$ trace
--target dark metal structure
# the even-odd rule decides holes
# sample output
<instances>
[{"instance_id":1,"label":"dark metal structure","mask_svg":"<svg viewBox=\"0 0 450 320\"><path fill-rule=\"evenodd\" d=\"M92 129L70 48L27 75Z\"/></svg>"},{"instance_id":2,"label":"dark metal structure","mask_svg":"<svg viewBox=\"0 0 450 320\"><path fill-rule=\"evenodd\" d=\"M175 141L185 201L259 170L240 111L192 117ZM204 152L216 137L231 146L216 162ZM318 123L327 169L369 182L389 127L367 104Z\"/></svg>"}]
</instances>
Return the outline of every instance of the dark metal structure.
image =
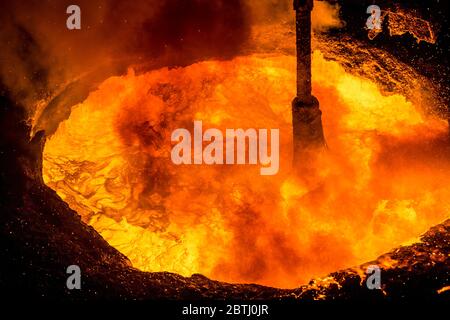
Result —
<instances>
[{"instance_id":1,"label":"dark metal structure","mask_svg":"<svg viewBox=\"0 0 450 320\"><path fill-rule=\"evenodd\" d=\"M325 141L323 132L319 102L312 94L311 77L311 12L313 8L313 0L294 0L294 9L296 12L296 36L297 58L297 94L292 103L293 127L294 155L294 165L304 160L304 154L312 149L325 146Z\"/></svg>"}]
</instances>

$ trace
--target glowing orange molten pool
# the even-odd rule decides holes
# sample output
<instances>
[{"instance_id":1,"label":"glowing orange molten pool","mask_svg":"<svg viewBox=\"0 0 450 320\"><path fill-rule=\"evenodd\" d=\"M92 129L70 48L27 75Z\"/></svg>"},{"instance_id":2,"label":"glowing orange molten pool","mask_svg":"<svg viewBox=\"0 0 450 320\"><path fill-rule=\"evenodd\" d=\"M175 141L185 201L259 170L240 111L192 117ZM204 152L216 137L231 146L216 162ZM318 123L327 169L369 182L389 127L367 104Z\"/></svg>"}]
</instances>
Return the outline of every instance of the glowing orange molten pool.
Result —
<instances>
[{"instance_id":1,"label":"glowing orange molten pool","mask_svg":"<svg viewBox=\"0 0 450 320\"><path fill-rule=\"evenodd\" d=\"M445 219L450 211L449 163L439 156L439 137L447 131L447 122L425 115L420 105L408 101L401 95L383 96L376 84L346 73L336 62L326 61L318 50L313 55L313 89L322 109L325 134L329 150L309 164L315 169L297 178L292 173L291 101L295 94L295 57L282 55L255 55L235 58L231 61L204 61L182 68L157 70L136 76L131 69L126 76L109 78L81 104L74 107L69 118L45 144L43 174L46 184L51 187L113 246L126 255L135 267L147 271L169 271L188 276L194 273L229 282L252 282L281 287L296 287L313 277L370 260L399 245L413 241L429 227ZM260 176L258 166L174 166L170 159L172 131L177 128L191 128L194 120L202 120L205 127L224 128L280 128L280 172L275 176Z\"/></svg>"}]
</instances>

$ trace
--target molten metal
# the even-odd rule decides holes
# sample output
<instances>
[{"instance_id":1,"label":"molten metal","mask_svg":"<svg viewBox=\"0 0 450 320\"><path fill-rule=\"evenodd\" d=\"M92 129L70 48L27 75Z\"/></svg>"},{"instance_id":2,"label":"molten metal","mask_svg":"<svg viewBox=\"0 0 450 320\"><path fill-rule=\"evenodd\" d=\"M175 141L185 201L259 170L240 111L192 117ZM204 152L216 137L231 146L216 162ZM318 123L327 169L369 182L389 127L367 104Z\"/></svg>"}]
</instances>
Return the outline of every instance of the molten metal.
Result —
<instances>
[{"instance_id":1,"label":"molten metal","mask_svg":"<svg viewBox=\"0 0 450 320\"><path fill-rule=\"evenodd\" d=\"M447 122L426 115L419 104L414 104L399 94L383 95L376 84L348 73L337 63L325 60L319 51L315 51L312 60L314 94L320 99L324 115L324 127L330 150L310 160L309 166L317 171L317 175L292 177L292 144L290 98L295 95L296 57L279 54L238 57L230 61L204 61L182 68L165 68L138 75L131 70L127 75L108 79L82 103L74 107L70 116L47 141L44 152L43 175L45 182L52 188L111 244L127 256L135 267L147 271L170 271L185 275L197 273L228 282L252 282L281 287L293 287L329 272L368 261L399 245L413 241L430 226L440 222L448 216L450 165L446 157L439 157L439 137L446 135ZM174 166L170 159L171 144L170 136L175 128L187 128L195 120L202 120L204 128L280 128L280 172L275 176L260 176L258 168L239 166Z\"/></svg>"}]
</instances>

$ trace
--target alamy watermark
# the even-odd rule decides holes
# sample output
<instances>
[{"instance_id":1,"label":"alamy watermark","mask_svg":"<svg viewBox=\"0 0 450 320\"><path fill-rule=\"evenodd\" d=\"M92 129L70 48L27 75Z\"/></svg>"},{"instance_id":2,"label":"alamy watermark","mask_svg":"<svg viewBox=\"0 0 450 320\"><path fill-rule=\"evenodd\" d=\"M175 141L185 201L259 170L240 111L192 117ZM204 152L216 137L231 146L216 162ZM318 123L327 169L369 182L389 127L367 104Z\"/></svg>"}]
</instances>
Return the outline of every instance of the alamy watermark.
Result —
<instances>
[{"instance_id":1,"label":"alamy watermark","mask_svg":"<svg viewBox=\"0 0 450 320\"><path fill-rule=\"evenodd\" d=\"M371 275L367 277L366 281L366 285L369 290L380 289L381 289L381 270L379 266L375 265L369 265L366 270L366 274Z\"/></svg>"},{"instance_id":2,"label":"alamy watermark","mask_svg":"<svg viewBox=\"0 0 450 320\"><path fill-rule=\"evenodd\" d=\"M81 29L81 10L79 6L77 5L71 5L67 7L66 12L66 13L71 15L66 19L66 25L67 29L72 30L77 29L77 30Z\"/></svg>"},{"instance_id":3,"label":"alamy watermark","mask_svg":"<svg viewBox=\"0 0 450 320\"><path fill-rule=\"evenodd\" d=\"M369 5L366 12L369 14L371 14L368 18L366 22L366 25L367 29L381 31L381 10L379 6L377 5Z\"/></svg>"},{"instance_id":4,"label":"alamy watermark","mask_svg":"<svg viewBox=\"0 0 450 320\"><path fill-rule=\"evenodd\" d=\"M67 267L66 272L66 273L71 275L66 279L66 285L69 290L71 290L75 289L80 290L81 288L81 270L79 266L77 265L71 265Z\"/></svg>"},{"instance_id":5,"label":"alamy watermark","mask_svg":"<svg viewBox=\"0 0 450 320\"><path fill-rule=\"evenodd\" d=\"M171 139L172 142L179 142L172 148L171 155L171 159L174 164L179 165L198 165L202 164L211 165L233 165L231 164L243 165L247 164L254 165L261 164L260 175L274 175L278 173L279 167L279 129L232 129L225 129L225 136L222 131L214 128L210 128L203 132L203 126L202 121L194 121L193 132L193 138L189 130L182 128L177 129L172 132ZM203 149L203 142L209 143Z\"/></svg>"}]
</instances>

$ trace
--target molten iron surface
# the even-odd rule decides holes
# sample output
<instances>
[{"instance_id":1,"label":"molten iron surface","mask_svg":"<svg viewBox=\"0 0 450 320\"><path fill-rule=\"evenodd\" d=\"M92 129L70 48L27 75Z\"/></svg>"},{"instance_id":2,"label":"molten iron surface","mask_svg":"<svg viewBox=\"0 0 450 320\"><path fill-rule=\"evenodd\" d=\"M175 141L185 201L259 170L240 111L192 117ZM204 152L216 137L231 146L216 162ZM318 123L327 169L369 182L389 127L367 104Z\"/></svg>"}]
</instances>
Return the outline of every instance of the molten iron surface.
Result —
<instances>
[{"instance_id":1,"label":"molten iron surface","mask_svg":"<svg viewBox=\"0 0 450 320\"><path fill-rule=\"evenodd\" d=\"M391 248L414 241L424 231L448 217L450 162L440 155L440 137L446 134L447 123L426 113L420 99L413 103L400 94L383 95L376 83L348 73L336 62L326 60L317 49L313 55L313 93L319 99L323 113L323 126L329 150L306 165L309 171L296 179L291 173L292 137L290 102L295 95L295 56L282 54L241 56L229 61L204 61L185 67L157 70L137 75L131 69L126 76L109 78L82 103L74 107L69 119L61 123L56 133L47 140L44 152L43 175L45 183L52 188L111 244L130 259L134 267L147 271L170 271L185 275L199 273L218 280L244 283L251 282L280 287L295 287L316 276L373 259ZM194 120L202 120L205 128L280 128L280 173L276 176L261 177L257 166L174 166L170 159L170 133L177 128L189 128Z\"/></svg>"}]
</instances>

